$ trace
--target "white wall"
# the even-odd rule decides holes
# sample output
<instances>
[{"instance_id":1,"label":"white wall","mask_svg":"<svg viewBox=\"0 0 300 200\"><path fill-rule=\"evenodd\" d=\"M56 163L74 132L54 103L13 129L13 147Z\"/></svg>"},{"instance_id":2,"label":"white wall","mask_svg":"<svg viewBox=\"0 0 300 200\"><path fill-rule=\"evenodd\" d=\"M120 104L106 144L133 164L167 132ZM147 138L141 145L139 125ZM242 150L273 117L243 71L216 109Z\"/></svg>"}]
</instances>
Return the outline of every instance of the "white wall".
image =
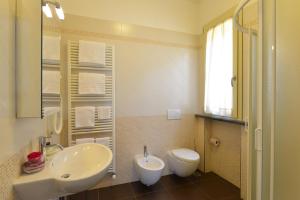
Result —
<instances>
[{"instance_id":1,"label":"white wall","mask_svg":"<svg viewBox=\"0 0 300 200\"><path fill-rule=\"evenodd\" d=\"M0 40L0 77L0 128L1 126L0 135L0 164L23 147L29 143L32 139L37 137L43 133L43 124L41 119L16 119L15 96L15 56L14 52L15 40L15 35L14 33L15 29L14 25L15 4L14 0L0 0L0 25L1 29Z\"/></svg>"},{"instance_id":2,"label":"white wall","mask_svg":"<svg viewBox=\"0 0 300 200\"><path fill-rule=\"evenodd\" d=\"M133 24L177 31L181 32L196 33L197 21L198 5L197 1L185 0L125 0L90 0L86 1L76 0L62 0L62 4L65 11L67 13L75 15L85 16L102 19L117 21L123 23Z\"/></svg>"},{"instance_id":3,"label":"white wall","mask_svg":"<svg viewBox=\"0 0 300 200\"><path fill-rule=\"evenodd\" d=\"M157 45L148 45L129 43L124 43L116 47L116 84L117 88L116 93L116 109L118 117L125 116L149 116L166 115L167 108L180 108L184 114L194 114L197 110L199 106L198 89L198 56L199 52L193 49L178 48L170 47L160 47Z\"/></svg>"},{"instance_id":4,"label":"white wall","mask_svg":"<svg viewBox=\"0 0 300 200\"><path fill-rule=\"evenodd\" d=\"M83 2L80 0L61 0L64 9L66 13L71 14L107 20L117 21L122 23L133 24L182 32L197 34L202 33L202 29L204 25L227 10L235 6L239 3L239 0L162 0L125 0L90 0ZM82 9L83 4L85 9Z\"/></svg>"},{"instance_id":5,"label":"white wall","mask_svg":"<svg viewBox=\"0 0 300 200\"><path fill-rule=\"evenodd\" d=\"M197 23L197 33L202 33L203 27L204 26L212 20L228 10L229 9L235 6L239 3L240 0L201 0L199 6L198 6Z\"/></svg>"}]
</instances>

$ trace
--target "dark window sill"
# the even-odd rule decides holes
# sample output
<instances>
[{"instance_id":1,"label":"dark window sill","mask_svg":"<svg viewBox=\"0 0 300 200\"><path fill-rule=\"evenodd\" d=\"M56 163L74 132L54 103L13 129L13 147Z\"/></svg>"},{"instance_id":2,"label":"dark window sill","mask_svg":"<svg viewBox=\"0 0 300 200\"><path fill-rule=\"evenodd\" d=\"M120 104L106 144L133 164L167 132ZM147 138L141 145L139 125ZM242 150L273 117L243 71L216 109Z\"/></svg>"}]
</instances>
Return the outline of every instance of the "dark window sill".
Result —
<instances>
[{"instance_id":1,"label":"dark window sill","mask_svg":"<svg viewBox=\"0 0 300 200\"><path fill-rule=\"evenodd\" d=\"M195 117L198 118L202 118L209 119L213 120L226 122L240 125L244 126L246 125L245 121L240 120L227 117L213 115L205 114L195 114Z\"/></svg>"}]
</instances>

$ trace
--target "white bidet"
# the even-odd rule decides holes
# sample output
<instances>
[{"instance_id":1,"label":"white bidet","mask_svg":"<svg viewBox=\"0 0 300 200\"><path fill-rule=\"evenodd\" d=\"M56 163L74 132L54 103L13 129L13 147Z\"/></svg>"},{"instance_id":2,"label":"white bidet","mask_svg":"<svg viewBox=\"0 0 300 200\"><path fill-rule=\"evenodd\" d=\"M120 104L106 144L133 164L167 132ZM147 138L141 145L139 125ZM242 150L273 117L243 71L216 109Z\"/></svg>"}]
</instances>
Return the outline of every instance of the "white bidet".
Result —
<instances>
[{"instance_id":1,"label":"white bidet","mask_svg":"<svg viewBox=\"0 0 300 200\"><path fill-rule=\"evenodd\" d=\"M135 156L135 160L134 160L139 179L143 184L149 186L155 184L160 178L162 174L162 172L165 166L164 161L159 158L152 155L148 155L146 160L145 156L141 154Z\"/></svg>"}]
</instances>

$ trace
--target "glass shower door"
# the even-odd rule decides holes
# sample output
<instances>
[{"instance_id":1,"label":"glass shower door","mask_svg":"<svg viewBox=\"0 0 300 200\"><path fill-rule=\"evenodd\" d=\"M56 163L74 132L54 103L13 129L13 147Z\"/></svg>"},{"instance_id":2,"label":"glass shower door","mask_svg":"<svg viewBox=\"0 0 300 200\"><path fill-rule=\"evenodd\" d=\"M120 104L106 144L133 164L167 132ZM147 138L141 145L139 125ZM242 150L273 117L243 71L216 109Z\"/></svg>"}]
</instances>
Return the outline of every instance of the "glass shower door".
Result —
<instances>
[{"instance_id":1,"label":"glass shower door","mask_svg":"<svg viewBox=\"0 0 300 200\"><path fill-rule=\"evenodd\" d=\"M296 0L276 0L276 104L274 144L274 200L289 200L300 199L300 115L300 37L300 22L299 24L300 14L299 10L300 6L300 1Z\"/></svg>"}]
</instances>

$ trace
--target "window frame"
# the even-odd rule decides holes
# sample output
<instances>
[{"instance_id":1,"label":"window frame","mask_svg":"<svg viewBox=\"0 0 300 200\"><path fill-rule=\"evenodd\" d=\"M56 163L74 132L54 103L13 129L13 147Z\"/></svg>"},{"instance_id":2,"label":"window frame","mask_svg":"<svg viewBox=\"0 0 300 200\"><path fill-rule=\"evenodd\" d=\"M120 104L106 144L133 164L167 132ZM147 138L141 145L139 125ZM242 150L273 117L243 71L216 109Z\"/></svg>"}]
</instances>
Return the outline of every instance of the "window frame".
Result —
<instances>
[{"instance_id":1,"label":"window frame","mask_svg":"<svg viewBox=\"0 0 300 200\"><path fill-rule=\"evenodd\" d=\"M242 67L243 59L242 61L243 55L243 46L242 41L243 43L242 34L233 26L233 77L236 77L236 79L233 83L233 107L232 114L229 118L239 119L243 119L243 65ZM203 105L205 101L205 84L206 56L206 50L207 34L210 29L213 28L231 18L233 18L235 8L232 8L227 11L221 15L214 19L204 26L203 30L202 45L202 54L203 60L202 65L204 68L203 72L204 72L204 86ZM205 114L214 115L214 114L205 112L205 108L203 106L203 111ZM242 18L242 13L238 19L241 20ZM217 116L226 117L226 116L216 115Z\"/></svg>"}]
</instances>

